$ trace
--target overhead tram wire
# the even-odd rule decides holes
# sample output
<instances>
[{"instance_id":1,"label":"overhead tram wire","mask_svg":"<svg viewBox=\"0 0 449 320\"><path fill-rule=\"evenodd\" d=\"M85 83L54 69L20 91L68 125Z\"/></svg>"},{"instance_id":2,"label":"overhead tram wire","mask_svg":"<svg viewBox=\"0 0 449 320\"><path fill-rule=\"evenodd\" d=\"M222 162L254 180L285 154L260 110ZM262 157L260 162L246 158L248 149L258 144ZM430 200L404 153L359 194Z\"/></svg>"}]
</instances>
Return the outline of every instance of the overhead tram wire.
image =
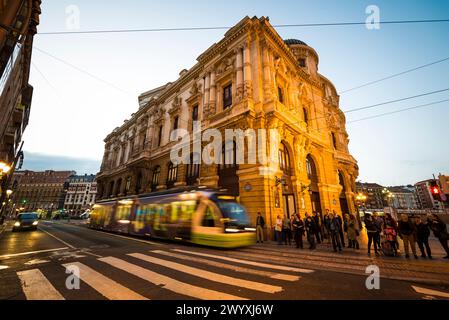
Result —
<instances>
[{"instance_id":1,"label":"overhead tram wire","mask_svg":"<svg viewBox=\"0 0 449 320\"><path fill-rule=\"evenodd\" d=\"M354 120L349 121L346 123L353 123L362 121L376 118L389 115L403 112L407 111L421 108L438 104L449 101L449 99L445 99L443 100L437 101L429 103L419 105L412 107L410 107L393 111L388 112L375 115L362 118Z\"/></svg>"},{"instance_id":2,"label":"overhead tram wire","mask_svg":"<svg viewBox=\"0 0 449 320\"><path fill-rule=\"evenodd\" d=\"M61 31L39 32L36 34L41 35L59 35L82 34L96 34L119 33L128 33L151 32L161 32L184 31L195 31L218 30L226 30L232 28L228 26L211 26L209 27L190 27L168 28L154 28L132 29L119 29L97 30L75 31ZM365 21L361 22L342 22L320 23L292 24L283 24L273 25L274 28L308 27L319 27L342 26L347 26L366 25ZM401 24L424 23L442 23L449 22L449 19L430 19L428 20L401 20L379 21L379 24Z\"/></svg>"},{"instance_id":3,"label":"overhead tram wire","mask_svg":"<svg viewBox=\"0 0 449 320\"><path fill-rule=\"evenodd\" d=\"M415 71L423 68L443 62L449 60L449 57L445 57L447 58L442 59L429 63L413 68L394 74L383 78L368 82L346 90L340 91L339 94L342 94L355 90L374 84L390 79L395 77Z\"/></svg>"}]
</instances>

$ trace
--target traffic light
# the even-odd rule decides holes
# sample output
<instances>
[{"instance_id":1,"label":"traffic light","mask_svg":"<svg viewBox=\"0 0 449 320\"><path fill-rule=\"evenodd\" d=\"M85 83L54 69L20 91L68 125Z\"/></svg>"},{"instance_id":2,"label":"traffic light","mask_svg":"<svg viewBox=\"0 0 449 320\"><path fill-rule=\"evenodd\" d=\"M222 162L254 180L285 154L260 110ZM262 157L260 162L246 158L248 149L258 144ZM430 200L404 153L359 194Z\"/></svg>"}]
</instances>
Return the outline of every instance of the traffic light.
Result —
<instances>
[{"instance_id":1,"label":"traffic light","mask_svg":"<svg viewBox=\"0 0 449 320\"><path fill-rule=\"evenodd\" d=\"M435 180L430 182L430 191L434 200L441 201L442 201L441 196L441 191L436 181Z\"/></svg>"}]
</instances>

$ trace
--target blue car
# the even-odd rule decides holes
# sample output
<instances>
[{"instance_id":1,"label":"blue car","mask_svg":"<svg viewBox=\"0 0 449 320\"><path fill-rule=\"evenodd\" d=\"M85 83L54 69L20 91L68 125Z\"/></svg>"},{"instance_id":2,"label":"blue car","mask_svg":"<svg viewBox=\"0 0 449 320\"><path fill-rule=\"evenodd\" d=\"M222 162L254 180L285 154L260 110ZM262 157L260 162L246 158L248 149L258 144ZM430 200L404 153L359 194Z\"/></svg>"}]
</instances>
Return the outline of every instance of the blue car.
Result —
<instances>
[{"instance_id":1,"label":"blue car","mask_svg":"<svg viewBox=\"0 0 449 320\"><path fill-rule=\"evenodd\" d=\"M12 231L14 232L20 230L35 230L37 229L38 221L38 214L33 212L27 212L25 213L21 213L17 215L15 222L14 222Z\"/></svg>"}]
</instances>

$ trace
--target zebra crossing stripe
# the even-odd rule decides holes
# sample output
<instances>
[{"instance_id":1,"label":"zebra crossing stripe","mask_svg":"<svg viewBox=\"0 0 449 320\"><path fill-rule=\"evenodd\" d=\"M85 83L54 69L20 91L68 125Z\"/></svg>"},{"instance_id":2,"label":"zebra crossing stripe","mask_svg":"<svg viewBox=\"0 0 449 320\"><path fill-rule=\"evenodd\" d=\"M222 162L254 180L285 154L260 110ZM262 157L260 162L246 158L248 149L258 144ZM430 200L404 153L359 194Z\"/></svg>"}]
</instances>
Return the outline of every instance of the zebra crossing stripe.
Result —
<instances>
[{"instance_id":1,"label":"zebra crossing stripe","mask_svg":"<svg viewBox=\"0 0 449 320\"><path fill-rule=\"evenodd\" d=\"M204 300L247 300L244 298L229 294L192 285L188 284L141 267L120 259L113 257L106 257L98 259L98 260L106 263L114 267L129 273L149 282L168 290L180 294Z\"/></svg>"},{"instance_id":2,"label":"zebra crossing stripe","mask_svg":"<svg viewBox=\"0 0 449 320\"><path fill-rule=\"evenodd\" d=\"M301 273L313 273L315 270L299 268L287 266L277 265L247 260L234 258L223 256L203 253L178 249L173 249L173 251L190 254L200 256L212 258L219 259L227 261L250 265L254 266L259 267L278 270L289 271Z\"/></svg>"},{"instance_id":3,"label":"zebra crossing stripe","mask_svg":"<svg viewBox=\"0 0 449 320\"><path fill-rule=\"evenodd\" d=\"M21 286L27 300L65 300L63 296L59 293L42 273L39 269L33 269L29 270L16 272L21 282Z\"/></svg>"},{"instance_id":4,"label":"zebra crossing stripe","mask_svg":"<svg viewBox=\"0 0 449 320\"><path fill-rule=\"evenodd\" d=\"M78 262L63 264L64 267L75 266L80 270L79 275L80 279L105 297L110 300L148 300L148 299L107 277L87 266Z\"/></svg>"},{"instance_id":5,"label":"zebra crossing stripe","mask_svg":"<svg viewBox=\"0 0 449 320\"><path fill-rule=\"evenodd\" d=\"M196 257L188 256L183 254L179 254L171 252L159 250L152 250L151 252L162 255L172 257L177 259L195 262L215 267L231 270L238 272L268 277L274 279L282 280L287 281L297 281L301 278L299 276L293 275L275 273L268 271L264 271L252 269L234 265L210 260Z\"/></svg>"},{"instance_id":6,"label":"zebra crossing stripe","mask_svg":"<svg viewBox=\"0 0 449 320\"><path fill-rule=\"evenodd\" d=\"M232 277L216 273L193 267L188 266L178 263L170 261L157 258L139 253L133 253L128 255L151 263L156 264L181 272L186 273L191 275L209 280L234 286L242 287L248 289L269 293L274 293L279 292L283 290L283 288L279 286L275 286L258 282Z\"/></svg>"}]
</instances>

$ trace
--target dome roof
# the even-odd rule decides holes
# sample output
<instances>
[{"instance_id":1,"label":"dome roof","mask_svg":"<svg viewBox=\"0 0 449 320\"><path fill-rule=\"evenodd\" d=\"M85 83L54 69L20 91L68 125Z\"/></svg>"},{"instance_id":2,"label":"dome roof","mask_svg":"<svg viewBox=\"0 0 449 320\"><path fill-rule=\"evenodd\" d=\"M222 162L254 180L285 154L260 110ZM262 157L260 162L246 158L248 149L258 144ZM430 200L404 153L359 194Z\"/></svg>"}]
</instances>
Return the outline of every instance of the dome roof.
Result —
<instances>
[{"instance_id":1,"label":"dome roof","mask_svg":"<svg viewBox=\"0 0 449 320\"><path fill-rule=\"evenodd\" d=\"M287 39L283 41L286 43L284 44L289 45L300 45L309 46L306 43L300 40L296 39Z\"/></svg>"}]
</instances>

